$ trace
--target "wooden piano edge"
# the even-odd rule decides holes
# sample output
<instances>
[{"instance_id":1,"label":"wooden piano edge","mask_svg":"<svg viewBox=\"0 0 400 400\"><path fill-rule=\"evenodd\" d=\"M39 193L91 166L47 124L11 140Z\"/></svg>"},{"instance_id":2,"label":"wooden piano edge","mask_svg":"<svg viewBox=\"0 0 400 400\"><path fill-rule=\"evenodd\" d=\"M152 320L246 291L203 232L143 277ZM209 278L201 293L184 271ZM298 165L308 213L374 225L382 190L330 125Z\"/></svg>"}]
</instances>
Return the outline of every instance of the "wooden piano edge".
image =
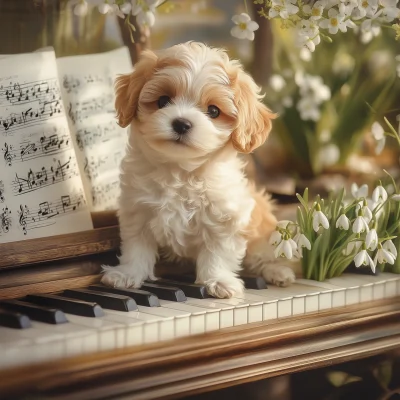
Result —
<instances>
[{"instance_id":1,"label":"wooden piano edge","mask_svg":"<svg viewBox=\"0 0 400 400\"><path fill-rule=\"evenodd\" d=\"M85 399L102 399L116 396L120 399L167 399L180 397L274 376L316 368L365 357L400 348L400 297L396 297L302 316L251 324L161 343L87 355L0 372L0 398L29 398L74 400Z\"/></svg>"}]
</instances>

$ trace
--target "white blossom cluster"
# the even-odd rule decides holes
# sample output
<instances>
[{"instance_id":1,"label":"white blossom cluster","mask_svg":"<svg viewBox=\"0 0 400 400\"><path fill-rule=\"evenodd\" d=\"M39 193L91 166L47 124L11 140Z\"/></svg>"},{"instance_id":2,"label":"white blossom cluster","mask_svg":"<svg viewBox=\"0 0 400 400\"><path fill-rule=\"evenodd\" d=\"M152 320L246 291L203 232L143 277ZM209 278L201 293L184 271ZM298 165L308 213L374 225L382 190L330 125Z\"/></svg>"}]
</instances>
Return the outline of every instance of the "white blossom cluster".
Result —
<instances>
[{"instance_id":1,"label":"white blossom cluster","mask_svg":"<svg viewBox=\"0 0 400 400\"><path fill-rule=\"evenodd\" d=\"M352 256L356 267L369 266L375 272L377 264L394 264L398 253L396 247L390 238L379 238L376 230L377 222L382 216L384 205L389 201L400 201L400 194L394 194L390 196L382 185L378 185L372 192L371 198L368 197L368 188L366 184L359 187L354 183L350 189L355 202L356 217L351 220L343 211L334 222L336 230L347 231L348 235L343 252L343 256ZM274 254L276 258L284 257L288 259L299 259L303 256L302 252L304 248L311 250L310 232L308 232L309 238L306 237L307 232L302 232L298 222L286 221L280 221L270 238L270 244L275 246ZM320 204L316 203L313 208L312 217L312 228L319 236L323 231L331 228L328 216L322 212Z\"/></svg>"},{"instance_id":2,"label":"white blossom cluster","mask_svg":"<svg viewBox=\"0 0 400 400\"><path fill-rule=\"evenodd\" d=\"M396 33L396 37L400 36L400 24L393 24L400 16L400 10L397 6L398 0L318 0L311 5L299 0L258 0L257 3L264 4L266 11L262 9L261 14L270 19L281 19L283 27L296 29L297 44L313 52L316 46L321 42L321 38L329 42L332 41L330 35L336 35L339 31L346 32L350 29L361 32L362 41L366 43L381 33L381 27L392 23L391 27ZM232 20L236 25L231 32L233 36L243 39L254 40L254 32L259 26L248 15L244 13L239 16L234 16Z\"/></svg>"},{"instance_id":3,"label":"white blossom cluster","mask_svg":"<svg viewBox=\"0 0 400 400\"><path fill-rule=\"evenodd\" d=\"M160 0L72 0L71 2L74 7L74 14L78 16L86 16L91 6L92 7L97 7L98 11L102 14L115 15L123 19L130 15L135 16L138 24L143 27L152 27L155 22L155 17L156 7L161 3Z\"/></svg>"}]
</instances>

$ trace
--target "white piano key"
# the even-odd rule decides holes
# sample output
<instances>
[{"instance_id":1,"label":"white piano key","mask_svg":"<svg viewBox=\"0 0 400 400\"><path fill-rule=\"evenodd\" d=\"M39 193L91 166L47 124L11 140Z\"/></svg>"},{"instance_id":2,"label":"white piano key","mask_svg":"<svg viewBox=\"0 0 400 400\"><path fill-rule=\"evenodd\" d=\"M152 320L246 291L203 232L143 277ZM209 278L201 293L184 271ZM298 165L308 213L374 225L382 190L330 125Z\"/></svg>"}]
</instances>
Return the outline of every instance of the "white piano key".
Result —
<instances>
[{"instance_id":1,"label":"white piano key","mask_svg":"<svg viewBox=\"0 0 400 400\"><path fill-rule=\"evenodd\" d=\"M388 298L396 296L400 294L400 290L398 293L397 288L397 287L400 283L400 275L391 273L382 272L379 275L381 279L384 279L385 283L385 298Z\"/></svg>"},{"instance_id":2,"label":"white piano key","mask_svg":"<svg viewBox=\"0 0 400 400\"><path fill-rule=\"evenodd\" d=\"M297 283L304 285L312 286L316 287L321 288L321 292L320 297L331 292L331 307L340 307L345 306L345 288L339 288L335 285L329 283L325 281L321 282L313 280L303 279L297 279L296 282ZM329 300L326 302L320 302L320 310L326 309L324 308L329 304Z\"/></svg>"},{"instance_id":3,"label":"white piano key","mask_svg":"<svg viewBox=\"0 0 400 400\"><path fill-rule=\"evenodd\" d=\"M225 300L223 299L199 299L187 297L187 301L186 304L205 307L220 311L219 312L219 328L226 327L230 327L234 326L234 312L235 306L231 304L226 304L218 300ZM238 300L235 304L245 304ZM225 299L228 300L233 300L231 299Z\"/></svg>"},{"instance_id":4,"label":"white piano key","mask_svg":"<svg viewBox=\"0 0 400 400\"><path fill-rule=\"evenodd\" d=\"M118 348L122 348L128 346L140 345L144 343L143 334L143 326L145 323L145 321L139 319L131 315L131 316L123 315L127 312L121 312L122 315L112 314L105 309L105 316L102 318L119 323L125 326L124 336L122 342L118 339ZM136 311L136 315L138 314ZM158 331L158 325L157 328Z\"/></svg>"},{"instance_id":5,"label":"white piano key","mask_svg":"<svg viewBox=\"0 0 400 400\"><path fill-rule=\"evenodd\" d=\"M249 303L246 298L244 294L238 295L229 299L213 299L213 301L218 302L225 304L230 304L235 306L233 310L233 326L239 326L237 325L247 324L248 318L248 313ZM230 321L220 320L220 328L230 327Z\"/></svg>"},{"instance_id":6,"label":"white piano key","mask_svg":"<svg viewBox=\"0 0 400 400\"><path fill-rule=\"evenodd\" d=\"M345 288L345 306L349 305L356 304L360 303L361 298L360 293L360 284L356 281L349 279L344 279L343 276L335 277L336 278L327 279L326 282L330 283L340 288Z\"/></svg>"},{"instance_id":7,"label":"white piano key","mask_svg":"<svg viewBox=\"0 0 400 400\"><path fill-rule=\"evenodd\" d=\"M161 307L173 308L191 313L190 320L191 332L198 330L196 326L200 325L204 325L204 331L206 332L215 330L219 329L220 309L211 308L207 308L200 306L196 306L189 304L186 302L173 302L164 300L160 300ZM181 332L177 332L177 336L182 336Z\"/></svg>"},{"instance_id":8,"label":"white piano key","mask_svg":"<svg viewBox=\"0 0 400 400\"><path fill-rule=\"evenodd\" d=\"M379 275L375 276L371 275L356 274L350 273L346 273L341 276L350 281L356 282L360 284L360 301L366 301L377 300L385 298L385 282ZM371 288L372 286L372 299L370 296Z\"/></svg>"}]
</instances>

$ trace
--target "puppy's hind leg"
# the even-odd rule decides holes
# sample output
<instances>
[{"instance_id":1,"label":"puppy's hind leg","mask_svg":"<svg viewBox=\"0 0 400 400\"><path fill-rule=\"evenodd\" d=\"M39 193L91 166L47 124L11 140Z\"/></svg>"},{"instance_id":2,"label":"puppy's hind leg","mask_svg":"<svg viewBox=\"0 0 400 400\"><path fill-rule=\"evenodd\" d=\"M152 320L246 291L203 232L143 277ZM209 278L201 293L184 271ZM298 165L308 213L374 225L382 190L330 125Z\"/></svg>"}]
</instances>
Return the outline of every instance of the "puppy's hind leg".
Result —
<instances>
[{"instance_id":1,"label":"puppy's hind leg","mask_svg":"<svg viewBox=\"0 0 400 400\"><path fill-rule=\"evenodd\" d=\"M253 243L248 247L246 256L244 260L244 266L245 270L257 275L263 276L266 282L282 287L286 287L295 282L295 274L294 269L297 271L299 264L285 259L279 260L275 259L273 251L275 249L270 245L266 239L262 238L255 243Z\"/></svg>"},{"instance_id":2,"label":"puppy's hind leg","mask_svg":"<svg viewBox=\"0 0 400 400\"><path fill-rule=\"evenodd\" d=\"M121 287L125 288L130 287L138 288L142 285L143 281L149 278L154 280L154 267L158 256L157 249L157 244L153 235L146 225L148 221L146 214L137 212L135 215L124 216L120 216L120 221L122 245L121 250L120 263L117 267L102 266L104 274L101 281L104 285L115 287Z\"/></svg>"}]
</instances>

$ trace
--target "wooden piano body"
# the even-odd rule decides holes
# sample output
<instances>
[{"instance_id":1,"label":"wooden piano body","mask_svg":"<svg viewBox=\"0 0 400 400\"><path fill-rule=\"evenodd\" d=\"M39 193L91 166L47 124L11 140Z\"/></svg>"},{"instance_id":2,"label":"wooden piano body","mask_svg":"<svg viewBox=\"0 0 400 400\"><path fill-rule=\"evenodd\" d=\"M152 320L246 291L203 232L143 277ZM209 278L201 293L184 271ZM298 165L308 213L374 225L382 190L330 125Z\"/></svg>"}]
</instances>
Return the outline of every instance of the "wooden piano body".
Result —
<instances>
[{"instance_id":1,"label":"wooden piano body","mask_svg":"<svg viewBox=\"0 0 400 400\"><path fill-rule=\"evenodd\" d=\"M123 347L13 367L0 369L0 398L11 399L26 398L55 399L156 399L177 398L243 383L366 357L400 348L400 279L386 276L370 280L360 279L360 284L347 285L339 290L314 293L320 304L315 311L294 315L294 300L301 297L289 293L284 300L275 302L278 317L229 327L205 333L134 346ZM119 243L117 226L104 226L116 221L111 217L108 224L96 223L96 229L78 234L25 242L23 254L19 243L0 245L0 299L15 298L34 293L50 293L71 288L85 287L99 281L100 264L105 263L117 263L116 255ZM343 293L345 305L333 308L321 306L322 295L332 300L334 293ZM286 307L290 304L290 313L279 314L279 304ZM158 270L161 275L166 271L161 266Z\"/></svg>"}]
</instances>

